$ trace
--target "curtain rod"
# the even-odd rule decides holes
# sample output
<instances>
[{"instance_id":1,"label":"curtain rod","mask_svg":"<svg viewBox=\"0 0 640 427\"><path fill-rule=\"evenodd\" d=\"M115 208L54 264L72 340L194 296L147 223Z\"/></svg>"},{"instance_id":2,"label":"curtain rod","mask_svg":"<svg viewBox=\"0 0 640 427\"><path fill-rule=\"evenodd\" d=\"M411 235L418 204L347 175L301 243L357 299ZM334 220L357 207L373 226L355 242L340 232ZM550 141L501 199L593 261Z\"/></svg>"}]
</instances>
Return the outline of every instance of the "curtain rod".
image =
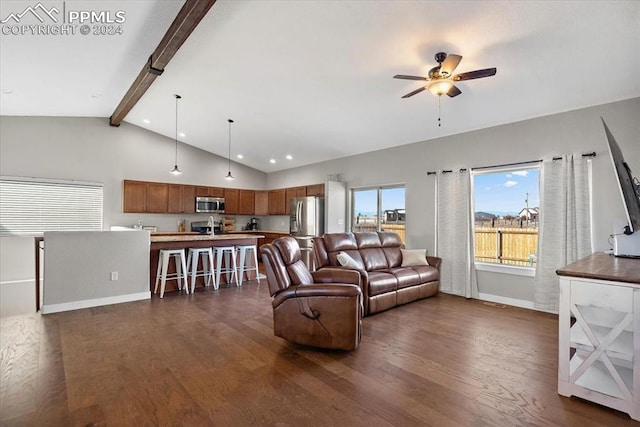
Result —
<instances>
[{"instance_id":1,"label":"curtain rod","mask_svg":"<svg viewBox=\"0 0 640 427\"><path fill-rule=\"evenodd\" d=\"M515 166L529 164L542 162L542 158L538 160L521 162L517 162L490 166L474 167L470 169L474 170L478 170L505 167ZM581 157L596 157L596 152L594 151L589 153L583 153ZM428 171L427 174L428 176L438 174L434 171ZM562 159L562 156L557 156L552 158L554 161ZM442 173L451 173L453 170L443 170ZM467 170L466 168L462 168L458 171L463 172Z\"/></svg>"}]
</instances>

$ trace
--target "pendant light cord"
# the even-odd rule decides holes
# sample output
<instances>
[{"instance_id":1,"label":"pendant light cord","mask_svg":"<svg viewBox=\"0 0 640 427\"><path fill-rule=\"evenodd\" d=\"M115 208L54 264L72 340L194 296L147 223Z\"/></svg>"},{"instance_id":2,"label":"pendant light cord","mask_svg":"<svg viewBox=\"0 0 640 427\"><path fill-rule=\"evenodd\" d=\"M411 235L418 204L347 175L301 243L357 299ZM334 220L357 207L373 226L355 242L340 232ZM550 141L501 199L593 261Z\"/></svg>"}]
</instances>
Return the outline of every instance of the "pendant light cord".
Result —
<instances>
[{"instance_id":1,"label":"pendant light cord","mask_svg":"<svg viewBox=\"0 0 640 427\"><path fill-rule=\"evenodd\" d=\"M233 122L233 120L229 119L228 118L229 126L229 131L228 154L228 170L230 173L230 156L231 138L231 125Z\"/></svg>"},{"instance_id":2,"label":"pendant light cord","mask_svg":"<svg viewBox=\"0 0 640 427\"><path fill-rule=\"evenodd\" d=\"M181 99L181 95L175 94L176 103L175 114L175 164L177 167L178 142L178 100Z\"/></svg>"}]
</instances>

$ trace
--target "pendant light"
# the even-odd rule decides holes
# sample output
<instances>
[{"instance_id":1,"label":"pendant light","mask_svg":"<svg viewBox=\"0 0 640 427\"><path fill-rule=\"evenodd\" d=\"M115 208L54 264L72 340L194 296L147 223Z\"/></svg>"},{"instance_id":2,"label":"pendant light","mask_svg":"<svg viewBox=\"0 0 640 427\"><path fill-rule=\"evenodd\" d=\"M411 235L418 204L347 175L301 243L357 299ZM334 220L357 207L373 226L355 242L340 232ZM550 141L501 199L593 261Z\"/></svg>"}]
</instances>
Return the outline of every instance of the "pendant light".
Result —
<instances>
[{"instance_id":1,"label":"pendant light","mask_svg":"<svg viewBox=\"0 0 640 427\"><path fill-rule=\"evenodd\" d=\"M176 117L175 122L175 161L174 168L169 172L172 174L176 176L181 175L182 171L178 168L177 160L178 148L178 100L181 99L181 95L175 94L176 103L175 112Z\"/></svg>"},{"instance_id":2,"label":"pendant light","mask_svg":"<svg viewBox=\"0 0 640 427\"><path fill-rule=\"evenodd\" d=\"M231 173L230 166L230 162L231 142L231 125L234 121L232 119L228 119L229 127L228 151L228 173L225 178L225 180L231 181L235 179L234 178Z\"/></svg>"}]
</instances>

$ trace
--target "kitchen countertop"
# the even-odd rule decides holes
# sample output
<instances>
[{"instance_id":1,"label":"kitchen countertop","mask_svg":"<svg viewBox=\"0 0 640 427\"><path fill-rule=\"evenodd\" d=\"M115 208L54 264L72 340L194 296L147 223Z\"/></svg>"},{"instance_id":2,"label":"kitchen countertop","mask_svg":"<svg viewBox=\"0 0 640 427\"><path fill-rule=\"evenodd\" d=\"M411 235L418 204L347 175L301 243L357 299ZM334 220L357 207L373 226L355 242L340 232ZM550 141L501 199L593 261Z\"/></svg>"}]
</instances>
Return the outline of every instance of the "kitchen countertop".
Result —
<instances>
[{"instance_id":1,"label":"kitchen countertop","mask_svg":"<svg viewBox=\"0 0 640 427\"><path fill-rule=\"evenodd\" d=\"M245 233L241 232L237 233L215 234L214 235L194 233L189 232L183 233L161 233L151 233L150 239L151 243L166 242L197 241L220 240L236 240L240 238L248 238L255 239L265 237L256 232L250 233Z\"/></svg>"}]
</instances>

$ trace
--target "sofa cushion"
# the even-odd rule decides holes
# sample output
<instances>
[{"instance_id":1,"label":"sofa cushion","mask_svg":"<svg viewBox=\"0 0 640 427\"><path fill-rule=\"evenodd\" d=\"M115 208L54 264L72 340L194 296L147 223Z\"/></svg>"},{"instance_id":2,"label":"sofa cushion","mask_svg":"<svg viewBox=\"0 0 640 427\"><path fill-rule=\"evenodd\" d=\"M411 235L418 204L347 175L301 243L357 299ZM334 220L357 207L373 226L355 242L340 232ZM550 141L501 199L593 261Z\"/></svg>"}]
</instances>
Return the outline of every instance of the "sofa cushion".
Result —
<instances>
[{"instance_id":1,"label":"sofa cushion","mask_svg":"<svg viewBox=\"0 0 640 427\"><path fill-rule=\"evenodd\" d=\"M357 250L358 248L355 237L352 233L330 233L323 236L327 250L330 252L335 252L349 250Z\"/></svg>"},{"instance_id":2,"label":"sofa cushion","mask_svg":"<svg viewBox=\"0 0 640 427\"><path fill-rule=\"evenodd\" d=\"M420 279L420 283L434 282L439 280L439 273L437 268L432 266L413 266L411 267L406 267L411 269L419 275Z\"/></svg>"},{"instance_id":3,"label":"sofa cushion","mask_svg":"<svg viewBox=\"0 0 640 427\"><path fill-rule=\"evenodd\" d=\"M357 261L346 253L347 252L340 251L336 256L337 260L339 264L345 267L352 269L363 269L364 267L362 263L362 262Z\"/></svg>"},{"instance_id":4,"label":"sofa cushion","mask_svg":"<svg viewBox=\"0 0 640 427\"><path fill-rule=\"evenodd\" d=\"M403 267L398 267L386 270L391 274L397 279L399 289L403 288L417 285L423 282L420 276L416 271L411 268Z\"/></svg>"},{"instance_id":5,"label":"sofa cushion","mask_svg":"<svg viewBox=\"0 0 640 427\"><path fill-rule=\"evenodd\" d=\"M373 296L397 290L397 280L395 276L388 272L373 271L368 273L369 283L369 296Z\"/></svg>"},{"instance_id":6,"label":"sofa cushion","mask_svg":"<svg viewBox=\"0 0 640 427\"><path fill-rule=\"evenodd\" d=\"M372 248L381 248L382 244L380 240L378 232L359 232L354 234L355 240L359 249Z\"/></svg>"},{"instance_id":7,"label":"sofa cushion","mask_svg":"<svg viewBox=\"0 0 640 427\"><path fill-rule=\"evenodd\" d=\"M366 271L374 271L388 268L388 265L386 257L382 249L378 247L374 248L360 249L360 254L362 258Z\"/></svg>"},{"instance_id":8,"label":"sofa cushion","mask_svg":"<svg viewBox=\"0 0 640 427\"><path fill-rule=\"evenodd\" d=\"M426 257L426 249L409 250L401 249L402 258L402 262L401 266L404 267L411 266L428 265Z\"/></svg>"}]
</instances>

